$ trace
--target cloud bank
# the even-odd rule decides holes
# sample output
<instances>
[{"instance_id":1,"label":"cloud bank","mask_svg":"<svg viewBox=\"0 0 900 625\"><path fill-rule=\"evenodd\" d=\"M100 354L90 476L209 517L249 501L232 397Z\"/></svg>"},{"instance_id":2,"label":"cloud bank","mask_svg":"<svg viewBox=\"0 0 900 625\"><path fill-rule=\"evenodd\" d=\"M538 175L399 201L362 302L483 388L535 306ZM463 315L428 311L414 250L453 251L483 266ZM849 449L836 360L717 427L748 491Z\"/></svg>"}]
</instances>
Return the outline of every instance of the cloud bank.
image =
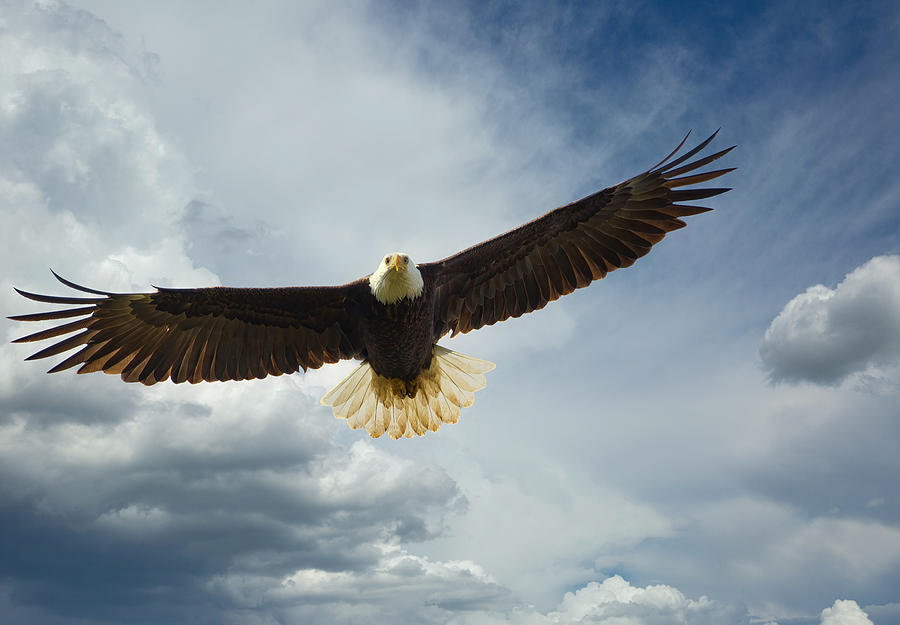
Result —
<instances>
[{"instance_id":1,"label":"cloud bank","mask_svg":"<svg viewBox=\"0 0 900 625\"><path fill-rule=\"evenodd\" d=\"M838 385L849 376L869 369L894 365L900 360L900 256L878 256L849 273L834 289L820 284L811 287L791 300L771 323L761 343L759 353L773 381L796 382L805 381L826 385Z\"/></svg>"}]
</instances>

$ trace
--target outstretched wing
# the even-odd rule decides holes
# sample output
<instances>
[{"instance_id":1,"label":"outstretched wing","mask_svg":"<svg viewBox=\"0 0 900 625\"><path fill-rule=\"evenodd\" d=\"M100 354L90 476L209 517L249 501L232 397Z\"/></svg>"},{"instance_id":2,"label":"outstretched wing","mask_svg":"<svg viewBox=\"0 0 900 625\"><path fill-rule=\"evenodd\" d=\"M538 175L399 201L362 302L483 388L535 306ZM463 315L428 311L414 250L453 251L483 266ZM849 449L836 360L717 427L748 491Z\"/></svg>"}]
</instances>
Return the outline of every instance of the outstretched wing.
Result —
<instances>
[{"instance_id":1,"label":"outstretched wing","mask_svg":"<svg viewBox=\"0 0 900 625\"><path fill-rule=\"evenodd\" d=\"M64 297L33 294L16 289L24 297L41 302L77 305L63 310L9 317L18 321L78 319L13 341L28 342L72 335L30 356L28 360L50 357L76 348L80 350L49 370L53 373L81 364L78 373L101 371L119 375L127 382L140 382L149 385L169 378L176 383L252 379L309 369L357 356L362 350L354 315L356 297L366 286L362 280L342 286L329 287L157 289L156 293L117 294L81 287L56 275L65 285L100 297Z\"/></svg>"},{"instance_id":2,"label":"outstretched wing","mask_svg":"<svg viewBox=\"0 0 900 625\"><path fill-rule=\"evenodd\" d=\"M677 188L714 179L734 169L721 169L682 176L714 161L729 152L734 146L679 167L709 144L715 133L699 145L677 159L670 161L688 138L661 162L649 170L619 184L552 211L522 226L438 262L420 265L423 275L429 275L436 287L435 339L451 331L453 335L464 333L539 309L561 296L586 286L617 268L630 266L638 258L644 255L669 232L687 225L678 218L712 210L704 207L682 204L724 193L728 188L682 189Z\"/></svg>"}]
</instances>

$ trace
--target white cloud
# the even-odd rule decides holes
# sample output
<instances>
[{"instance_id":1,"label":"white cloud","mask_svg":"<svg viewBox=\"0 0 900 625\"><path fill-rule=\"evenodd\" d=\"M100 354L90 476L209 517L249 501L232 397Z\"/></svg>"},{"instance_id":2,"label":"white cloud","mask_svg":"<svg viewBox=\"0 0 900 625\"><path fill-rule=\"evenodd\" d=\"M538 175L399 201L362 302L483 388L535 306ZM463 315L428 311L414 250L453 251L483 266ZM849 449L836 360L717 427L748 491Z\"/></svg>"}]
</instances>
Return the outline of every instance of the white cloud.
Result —
<instances>
[{"instance_id":1,"label":"white cloud","mask_svg":"<svg viewBox=\"0 0 900 625\"><path fill-rule=\"evenodd\" d=\"M616 574L600 583L592 582L573 593L566 593L557 610L549 614L550 621L562 625L588 624L605 625L662 625L666 623L681 623L719 625L743 624L748 621L746 613L734 606L722 605L703 596L696 600L687 598L677 589L667 585L654 585L643 587L635 587Z\"/></svg>"},{"instance_id":2,"label":"white cloud","mask_svg":"<svg viewBox=\"0 0 900 625\"><path fill-rule=\"evenodd\" d=\"M790 382L807 381L822 384L838 384L852 374L897 363L900 358L900 256L878 256L849 273L834 289L820 284L811 287L791 300L773 321L767 330L760 347L760 354L773 380Z\"/></svg>"},{"instance_id":3,"label":"white cloud","mask_svg":"<svg viewBox=\"0 0 900 625\"><path fill-rule=\"evenodd\" d=\"M861 609L855 601L849 600L836 600L832 607L824 609L821 614L821 625L873 625L867 614Z\"/></svg>"}]
</instances>

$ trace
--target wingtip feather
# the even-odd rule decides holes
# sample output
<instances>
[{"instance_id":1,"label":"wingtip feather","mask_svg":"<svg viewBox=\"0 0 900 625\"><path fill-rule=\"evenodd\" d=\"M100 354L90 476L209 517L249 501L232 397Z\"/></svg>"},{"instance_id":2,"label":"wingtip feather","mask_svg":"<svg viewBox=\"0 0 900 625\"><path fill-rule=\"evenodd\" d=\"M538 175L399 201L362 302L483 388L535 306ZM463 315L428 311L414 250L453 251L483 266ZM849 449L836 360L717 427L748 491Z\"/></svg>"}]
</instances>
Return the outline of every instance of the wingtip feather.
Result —
<instances>
[{"instance_id":1,"label":"wingtip feather","mask_svg":"<svg viewBox=\"0 0 900 625\"><path fill-rule=\"evenodd\" d=\"M44 303L65 304L94 304L104 300L102 298L83 298L55 296L44 295L33 293L14 287L16 292L25 298Z\"/></svg>"},{"instance_id":2,"label":"wingtip feather","mask_svg":"<svg viewBox=\"0 0 900 625\"><path fill-rule=\"evenodd\" d=\"M659 167L665 163L677 153L683 146L692 133L693 129L689 129L687 133L680 143L676 147L676 148L660 161L648 169L648 171L654 170Z\"/></svg>"},{"instance_id":3,"label":"wingtip feather","mask_svg":"<svg viewBox=\"0 0 900 625\"><path fill-rule=\"evenodd\" d=\"M66 279L61 276L50 267L50 271L57 280L66 286L83 292L106 296L110 296L114 293L94 289L80 285Z\"/></svg>"}]
</instances>

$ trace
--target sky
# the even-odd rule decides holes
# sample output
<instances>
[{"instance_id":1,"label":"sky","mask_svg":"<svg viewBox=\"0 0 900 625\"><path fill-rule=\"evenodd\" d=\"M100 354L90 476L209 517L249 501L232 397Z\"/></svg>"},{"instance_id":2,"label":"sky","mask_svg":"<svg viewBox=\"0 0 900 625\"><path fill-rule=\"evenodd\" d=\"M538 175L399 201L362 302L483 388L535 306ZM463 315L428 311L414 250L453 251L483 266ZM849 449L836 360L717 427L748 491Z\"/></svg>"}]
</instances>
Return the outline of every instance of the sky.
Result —
<instances>
[{"instance_id":1,"label":"sky","mask_svg":"<svg viewBox=\"0 0 900 625\"><path fill-rule=\"evenodd\" d=\"M43 310L12 290L64 293L47 268L94 288L129 292L161 287L341 284L372 272L384 253L401 250L420 262L434 261L644 170L667 154L690 129L695 142L722 127L710 150L739 146L721 161L733 191L705 202L716 210L693 218L640 261L533 314L446 341L445 346L498 364L459 422L414 440L369 439L319 405L320 397L355 366L352 362L260 381L142 387L105 375L44 374L48 361L23 362L33 347L8 342L38 328L4 320L0 350L0 612L3 622L41 625L379 623L558 625L900 625L900 178L895 174L900 155L900 6L891 2L584 2L154 2L0 0L0 308L5 316Z\"/></svg>"}]
</instances>

